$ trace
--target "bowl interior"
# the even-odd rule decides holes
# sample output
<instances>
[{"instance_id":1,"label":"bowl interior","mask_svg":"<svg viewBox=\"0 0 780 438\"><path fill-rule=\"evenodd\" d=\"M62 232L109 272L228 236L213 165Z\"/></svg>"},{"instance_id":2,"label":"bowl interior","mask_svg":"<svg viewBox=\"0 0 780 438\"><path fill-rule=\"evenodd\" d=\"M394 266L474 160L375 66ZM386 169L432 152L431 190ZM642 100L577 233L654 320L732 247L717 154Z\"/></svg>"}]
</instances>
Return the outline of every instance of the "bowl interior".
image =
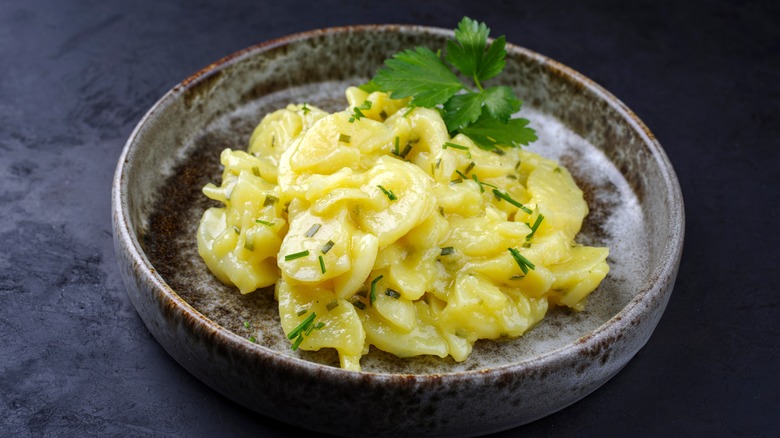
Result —
<instances>
[{"instance_id":1,"label":"bowl interior","mask_svg":"<svg viewBox=\"0 0 780 438\"><path fill-rule=\"evenodd\" d=\"M124 164L128 222L139 248L158 277L199 314L221 327L217 336L254 337L261 349L338 368L338 357L334 351L292 351L282 331L272 288L244 295L214 279L197 253L195 233L202 212L212 204L200 191L207 182L220 183L219 155L223 148L246 149L251 132L263 115L292 103L306 102L332 112L345 108L344 88L365 82L387 57L400 50L420 45L442 48L449 33L427 28L377 26L313 32L257 46L217 62L175 87L149 112L129 142ZM540 139L530 149L559 161L571 171L584 193L591 210L577 239L579 243L610 247L610 274L590 297L583 313L554 308L540 324L520 338L504 341L478 341L470 358L463 362L427 357L401 359L374 349L362 361L364 372L412 374L451 373L492 368L518 363L565 349L604 327L653 289L653 283L680 259L682 210L676 180L661 149L641 122L610 94L573 71L535 53L509 45L506 70L500 82L512 86L524 102L522 115L530 120Z\"/></svg>"}]
</instances>

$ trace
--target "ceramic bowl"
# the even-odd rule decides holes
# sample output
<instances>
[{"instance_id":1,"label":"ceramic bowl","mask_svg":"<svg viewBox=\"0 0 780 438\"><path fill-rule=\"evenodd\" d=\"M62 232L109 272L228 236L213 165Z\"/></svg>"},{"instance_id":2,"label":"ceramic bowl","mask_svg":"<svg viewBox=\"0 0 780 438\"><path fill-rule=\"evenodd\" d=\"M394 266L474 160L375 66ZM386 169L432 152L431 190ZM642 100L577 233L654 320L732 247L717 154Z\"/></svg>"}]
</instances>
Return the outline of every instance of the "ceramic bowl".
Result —
<instances>
[{"instance_id":1,"label":"ceramic bowl","mask_svg":"<svg viewBox=\"0 0 780 438\"><path fill-rule=\"evenodd\" d=\"M530 149L559 160L570 170L584 192L591 211L577 240L583 244L610 246L610 272L581 313L552 309L544 321L520 338L506 341L479 341L466 362L427 357L402 359L372 349L362 362L363 372L340 370L335 352L292 351L281 329L272 289L243 295L215 280L197 254L195 232L200 215L209 204L200 189L207 183L220 181L219 153L224 147L246 148L251 131L264 114L292 103L306 102L331 111L345 108L344 89L369 79L384 60L400 50L422 45L442 49L452 31L418 26L374 25L316 30L262 43L217 61L175 86L147 112L128 140L115 172L112 206L116 254L131 301L153 336L185 369L219 393L263 415L315 431L346 436L424 435L429 436L475 436L512 428L553 413L588 395L616 374L648 340L663 313L674 284L683 245L684 209L677 178L664 151L643 122L613 95L579 73L537 53L510 44L501 83L512 86L525 103L521 114L530 119L540 138Z\"/></svg>"}]
</instances>

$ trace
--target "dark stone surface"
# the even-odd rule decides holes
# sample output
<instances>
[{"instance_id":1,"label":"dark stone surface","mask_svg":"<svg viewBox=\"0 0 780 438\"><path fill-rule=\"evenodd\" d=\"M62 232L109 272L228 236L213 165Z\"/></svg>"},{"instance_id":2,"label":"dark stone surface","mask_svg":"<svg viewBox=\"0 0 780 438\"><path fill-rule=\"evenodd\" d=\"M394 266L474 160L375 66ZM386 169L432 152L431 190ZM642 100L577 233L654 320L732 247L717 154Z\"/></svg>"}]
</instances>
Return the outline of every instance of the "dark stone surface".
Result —
<instances>
[{"instance_id":1,"label":"dark stone surface","mask_svg":"<svg viewBox=\"0 0 780 438\"><path fill-rule=\"evenodd\" d=\"M774 436L780 433L780 375L778 267L780 235L774 228L780 208L780 85L780 8L767 2L565 1L544 2L402 2L190 1L149 2L32 0L0 3L0 436L286 436L301 430L261 417L221 397L188 374L151 337L127 298L114 257L110 216L110 188L115 165L126 138L147 109L172 86L209 63L252 44L294 32L337 25L375 23L412 23L452 28L464 14L488 22L495 34L566 64L598 82L625 102L656 134L678 172L686 204L686 242L676 287L666 312L649 343L615 378L577 404L539 421L496 436L660 436Z\"/></svg>"}]
</instances>

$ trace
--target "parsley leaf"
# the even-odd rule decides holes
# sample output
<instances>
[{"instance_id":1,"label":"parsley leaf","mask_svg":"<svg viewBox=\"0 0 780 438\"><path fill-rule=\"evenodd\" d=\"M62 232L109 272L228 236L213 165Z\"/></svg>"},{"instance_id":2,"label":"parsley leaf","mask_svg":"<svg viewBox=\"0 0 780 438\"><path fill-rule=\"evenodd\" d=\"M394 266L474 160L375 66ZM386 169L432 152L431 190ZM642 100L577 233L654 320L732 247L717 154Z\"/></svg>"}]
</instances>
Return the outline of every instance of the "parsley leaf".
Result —
<instances>
[{"instance_id":1,"label":"parsley leaf","mask_svg":"<svg viewBox=\"0 0 780 438\"><path fill-rule=\"evenodd\" d=\"M481 82L497 75L503 70L505 63L505 40L503 36L491 44L490 48L486 51L487 40L490 30L485 24L465 17L454 31L456 41L448 40L446 60L466 76L473 79L481 91Z\"/></svg>"},{"instance_id":2,"label":"parsley leaf","mask_svg":"<svg viewBox=\"0 0 780 438\"><path fill-rule=\"evenodd\" d=\"M507 86L499 86L485 89L483 93L484 95L484 102L485 108L491 116L505 123L509 120L514 113L518 112L522 104L522 102L516 98L511 88Z\"/></svg>"},{"instance_id":3,"label":"parsley leaf","mask_svg":"<svg viewBox=\"0 0 780 438\"><path fill-rule=\"evenodd\" d=\"M484 102L484 95L480 93L470 92L456 95L443 104L443 118L449 131L455 131L468 124L476 121L480 116L482 112L482 106Z\"/></svg>"},{"instance_id":4,"label":"parsley leaf","mask_svg":"<svg viewBox=\"0 0 780 438\"><path fill-rule=\"evenodd\" d=\"M396 99L408 97L413 97L413 104L417 106L432 107L444 103L464 87L458 78L441 60L437 54L425 47L418 47L412 50L406 50L396 54L392 58L385 61L386 67L378 71L373 81L383 89L391 91L390 97Z\"/></svg>"},{"instance_id":5,"label":"parsley leaf","mask_svg":"<svg viewBox=\"0 0 780 438\"><path fill-rule=\"evenodd\" d=\"M535 131L531 128L527 127L529 120L520 118L510 119L506 124L500 121L484 113L475 123L460 129L460 132L467 136L481 148L489 150L499 146L505 146L518 147L521 145L528 145L537 139Z\"/></svg>"},{"instance_id":6,"label":"parsley leaf","mask_svg":"<svg viewBox=\"0 0 780 438\"><path fill-rule=\"evenodd\" d=\"M469 137L481 148L491 150L500 147L518 147L529 144L537 139L535 131L528 126L529 120L511 118L521 107L522 103L509 86L483 87L483 82L496 76L503 71L506 63L506 40L503 35L488 44L490 30L486 24L464 17L454 31L455 38L447 41L445 58L425 46L399 52L389 59L370 81L359 87L367 92L383 91L395 99L411 97L410 107L435 108L440 112L449 132L453 136L460 133ZM453 66L458 73L452 71Z\"/></svg>"}]
</instances>

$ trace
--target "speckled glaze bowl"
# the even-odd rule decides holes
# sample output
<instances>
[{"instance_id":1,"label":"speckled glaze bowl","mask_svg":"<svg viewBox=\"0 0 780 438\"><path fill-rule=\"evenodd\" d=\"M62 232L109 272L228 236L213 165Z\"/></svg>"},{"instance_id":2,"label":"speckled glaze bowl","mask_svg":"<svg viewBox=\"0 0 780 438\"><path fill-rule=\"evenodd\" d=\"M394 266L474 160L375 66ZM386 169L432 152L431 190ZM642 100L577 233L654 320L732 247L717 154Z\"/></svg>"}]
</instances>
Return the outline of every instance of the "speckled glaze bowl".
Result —
<instances>
[{"instance_id":1,"label":"speckled glaze bowl","mask_svg":"<svg viewBox=\"0 0 780 438\"><path fill-rule=\"evenodd\" d=\"M666 155L646 126L614 96L577 72L534 52L509 44L506 71L500 76L502 83L512 86L525 103L522 115L530 119L540 138L531 149L565 164L584 191L591 211L577 240L584 244L610 246L610 274L590 298L585 311L578 313L554 308L542 323L517 340L478 342L466 362L427 357L401 359L372 349L362 362L362 373L340 370L335 352L292 351L280 327L277 307L271 288L244 295L216 281L197 254L195 232L202 211L211 204L200 191L205 183L220 181L219 152L224 148L246 148L251 131L264 114L292 103L306 102L331 111L345 108L344 88L366 81L387 57L398 51L420 45L443 49L452 31L425 27L385 25L325 29L302 33L251 47L214 63L177 85L151 108L129 138L116 169L112 205L116 254L129 295L144 323L162 346L187 370L219 393L264 415L308 429L345 436L475 436L516 427L557 411L583 398L616 374L648 340L660 319L672 291L683 246L684 208L678 181Z\"/></svg>"}]
</instances>

